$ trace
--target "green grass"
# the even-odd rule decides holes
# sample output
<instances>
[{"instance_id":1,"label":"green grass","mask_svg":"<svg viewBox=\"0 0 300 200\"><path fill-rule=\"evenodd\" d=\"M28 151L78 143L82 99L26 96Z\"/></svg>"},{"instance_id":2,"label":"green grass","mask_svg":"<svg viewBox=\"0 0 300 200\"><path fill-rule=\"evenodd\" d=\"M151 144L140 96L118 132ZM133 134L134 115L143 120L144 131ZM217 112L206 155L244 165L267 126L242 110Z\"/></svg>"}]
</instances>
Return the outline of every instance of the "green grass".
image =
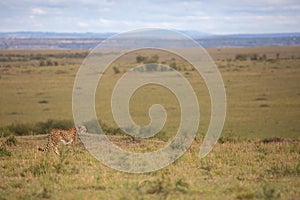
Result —
<instances>
[{"instance_id":1,"label":"green grass","mask_svg":"<svg viewBox=\"0 0 300 200\"><path fill-rule=\"evenodd\" d=\"M218 143L207 157L199 160L198 155L210 118L210 101L208 92L203 80L191 67L175 56L171 57L161 52L136 52L128 57L117 60L102 77L102 87L98 87L96 95L96 109L98 117L112 141L123 149L136 152L143 152L160 148L166 144L174 135L180 119L179 105L174 95L160 86L150 85L142 88L133 95L130 104L131 114L136 123L143 125L149 123L148 110L153 103L162 103L169 114L166 125L158 136L147 140L133 139L120 134L113 120L110 105L110 97L113 87L122 74L135 64L138 55L176 66L180 68L181 72L191 83L199 100L201 119L198 134L191 147L182 157L169 166L158 171L142 174L132 174L119 172L105 166L90 155L82 145L76 148L60 147L61 156L57 157L53 152L43 153L37 151L37 147L46 143L46 135L26 136L12 136L45 133L53 127L67 128L72 125L72 96L73 82L77 71L87 52L77 51L4 51L0 52L0 174L0 199L75 199L297 199L300 195L300 161L299 121L300 115L300 72L299 57L300 47L268 47L258 48L208 49L223 76L227 97L227 112L225 126ZM40 66L40 60L50 60L58 65ZM235 60L237 54L246 55L246 60ZM249 60L253 54L264 59Z\"/></svg>"},{"instance_id":2,"label":"green grass","mask_svg":"<svg viewBox=\"0 0 300 200\"><path fill-rule=\"evenodd\" d=\"M173 164L158 171L142 174L132 174L119 172L105 166L95 159L81 146L74 149L65 146L60 147L61 157L57 157L53 152L46 153L38 152L36 147L45 143L45 136L18 136L17 141L17 146L8 146L7 150L11 152L10 156L1 155L1 165L0 172L2 176L0 184L0 192L2 199L62 199L115 199L233 199L289 199L297 199L300 194L299 190L300 182L299 176L300 170L299 154L300 150L300 140L286 139L280 142L264 143L260 140L234 141L218 143L210 154L202 159L197 158L201 141L195 141L187 152ZM123 149L127 144L122 142L122 137L111 136L112 141L116 142ZM137 142L128 148L133 150L144 143ZM154 144L162 141L152 139L150 144Z\"/></svg>"},{"instance_id":3,"label":"green grass","mask_svg":"<svg viewBox=\"0 0 300 200\"><path fill-rule=\"evenodd\" d=\"M282 137L298 137L300 128L298 121L300 117L300 96L299 89L300 71L299 60L299 47L283 47L279 48L269 47L270 48L220 49L210 49L211 55L215 61L222 75L226 89L227 101L227 115L223 135L250 138L256 138L277 136ZM22 61L22 66L18 61L0 62L0 89L1 93L0 100L0 126L4 127L12 124L45 122L50 119L61 120L72 120L72 92L75 75L86 53L82 52L62 51L29 52L25 51L3 51L1 55L10 55L33 58L39 55L45 59L50 58L64 65L41 67L33 64L34 60ZM171 63L176 62L178 66L184 66L180 72L190 81L197 95L201 112L201 119L199 132L203 135L207 129L210 117L210 101L208 92L204 82L200 76L176 56L171 56L163 52L147 52L136 52L118 60L110 67L101 80L102 86L97 88L96 99L96 110L99 120L111 127L115 127L110 106L110 100L113 87L124 72L136 64L136 57L140 55L150 58L159 54L159 62ZM174 95L162 87L151 85L142 88L135 93L130 104L132 117L139 124L149 124L148 109L154 103L162 103L168 112L168 117L166 125L163 131L171 135L177 128L180 118L179 106ZM242 61L234 59L237 54L251 55L254 53L267 56L265 60L248 60ZM114 67L117 67L120 73L114 74ZM277 60L276 54L280 55ZM9 63L10 67L6 67Z\"/></svg>"}]
</instances>

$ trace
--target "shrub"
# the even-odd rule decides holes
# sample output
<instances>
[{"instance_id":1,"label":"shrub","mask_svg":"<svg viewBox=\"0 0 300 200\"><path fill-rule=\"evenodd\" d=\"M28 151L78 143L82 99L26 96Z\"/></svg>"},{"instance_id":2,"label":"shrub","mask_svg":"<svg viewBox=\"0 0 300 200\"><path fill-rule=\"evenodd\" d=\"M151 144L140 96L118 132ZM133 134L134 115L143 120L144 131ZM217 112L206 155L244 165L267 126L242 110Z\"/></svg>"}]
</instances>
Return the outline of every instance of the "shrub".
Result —
<instances>
[{"instance_id":1,"label":"shrub","mask_svg":"<svg viewBox=\"0 0 300 200\"><path fill-rule=\"evenodd\" d=\"M52 61L51 60L47 60L47 61L46 65L49 66L53 66L54 65Z\"/></svg>"},{"instance_id":2,"label":"shrub","mask_svg":"<svg viewBox=\"0 0 300 200\"><path fill-rule=\"evenodd\" d=\"M113 127L109 126L106 124L100 121L99 120L99 124L100 124L102 129L105 134L109 134L114 135L121 134L123 133L121 129L117 127Z\"/></svg>"},{"instance_id":3,"label":"shrub","mask_svg":"<svg viewBox=\"0 0 300 200\"><path fill-rule=\"evenodd\" d=\"M139 55L136 57L136 62L139 63L146 63L144 64L151 63L158 63L159 57L156 53L155 55L151 56L150 60L147 56L143 56Z\"/></svg>"},{"instance_id":4,"label":"shrub","mask_svg":"<svg viewBox=\"0 0 300 200\"><path fill-rule=\"evenodd\" d=\"M150 63L157 63L159 59L159 56L157 55L153 55L149 61L147 62Z\"/></svg>"},{"instance_id":5,"label":"shrub","mask_svg":"<svg viewBox=\"0 0 300 200\"><path fill-rule=\"evenodd\" d=\"M260 141L265 144L272 143L281 143L285 141L285 139L284 138L276 137L272 137L270 138L266 138Z\"/></svg>"},{"instance_id":6,"label":"shrub","mask_svg":"<svg viewBox=\"0 0 300 200\"><path fill-rule=\"evenodd\" d=\"M10 125L7 127L10 132L16 135L22 136L23 135L28 135L32 133L32 126L28 124L13 124L11 125Z\"/></svg>"},{"instance_id":7,"label":"shrub","mask_svg":"<svg viewBox=\"0 0 300 200\"><path fill-rule=\"evenodd\" d=\"M258 58L257 54L253 54L250 56L250 60L258 60Z\"/></svg>"},{"instance_id":8,"label":"shrub","mask_svg":"<svg viewBox=\"0 0 300 200\"><path fill-rule=\"evenodd\" d=\"M11 135L11 134L10 130L6 127L0 127L0 137L5 137Z\"/></svg>"},{"instance_id":9,"label":"shrub","mask_svg":"<svg viewBox=\"0 0 300 200\"><path fill-rule=\"evenodd\" d=\"M73 122L69 120L54 120L50 119L45 122L39 122L35 124L33 132L39 134L44 134L48 133L54 128L64 129L68 129L74 126Z\"/></svg>"},{"instance_id":10,"label":"shrub","mask_svg":"<svg viewBox=\"0 0 300 200\"><path fill-rule=\"evenodd\" d=\"M10 146L14 145L15 147L17 143L17 138L16 140L15 136L9 136L3 143L5 145Z\"/></svg>"},{"instance_id":11,"label":"shrub","mask_svg":"<svg viewBox=\"0 0 300 200\"><path fill-rule=\"evenodd\" d=\"M113 70L115 74L121 73L120 72L120 71L117 67L113 67Z\"/></svg>"},{"instance_id":12,"label":"shrub","mask_svg":"<svg viewBox=\"0 0 300 200\"><path fill-rule=\"evenodd\" d=\"M143 57L145 56L138 55L136 58L136 62L138 63L142 63L146 61L148 57Z\"/></svg>"},{"instance_id":13,"label":"shrub","mask_svg":"<svg viewBox=\"0 0 300 200\"><path fill-rule=\"evenodd\" d=\"M39 64L39 66L46 66L46 64L44 60L41 60Z\"/></svg>"},{"instance_id":14,"label":"shrub","mask_svg":"<svg viewBox=\"0 0 300 200\"><path fill-rule=\"evenodd\" d=\"M172 62L170 65L170 67L174 69L175 70L177 70L177 66L176 62Z\"/></svg>"},{"instance_id":15,"label":"shrub","mask_svg":"<svg viewBox=\"0 0 300 200\"><path fill-rule=\"evenodd\" d=\"M46 104L50 103L46 100L41 100L37 102L40 104Z\"/></svg>"},{"instance_id":16,"label":"shrub","mask_svg":"<svg viewBox=\"0 0 300 200\"><path fill-rule=\"evenodd\" d=\"M247 55L245 54L238 54L235 56L235 60L241 60L242 61L247 60Z\"/></svg>"},{"instance_id":17,"label":"shrub","mask_svg":"<svg viewBox=\"0 0 300 200\"><path fill-rule=\"evenodd\" d=\"M11 152L9 151L4 147L0 147L0 156L11 156Z\"/></svg>"},{"instance_id":18,"label":"shrub","mask_svg":"<svg viewBox=\"0 0 300 200\"><path fill-rule=\"evenodd\" d=\"M262 189L263 189L263 195L264 199L268 200L269 199L279 199L280 197L280 193L273 188L269 186L264 185Z\"/></svg>"},{"instance_id":19,"label":"shrub","mask_svg":"<svg viewBox=\"0 0 300 200\"><path fill-rule=\"evenodd\" d=\"M267 58L266 54L263 54L260 58L259 56L259 60L267 60Z\"/></svg>"},{"instance_id":20,"label":"shrub","mask_svg":"<svg viewBox=\"0 0 300 200\"><path fill-rule=\"evenodd\" d=\"M54 120L50 119L44 122L40 122L33 124L13 124L1 129L6 131L1 134L5 133L5 135L13 134L14 135L20 136L24 135L41 134L46 134L50 132L52 128L64 129L68 129L72 127L74 127L74 125L73 121L69 120Z\"/></svg>"}]
</instances>

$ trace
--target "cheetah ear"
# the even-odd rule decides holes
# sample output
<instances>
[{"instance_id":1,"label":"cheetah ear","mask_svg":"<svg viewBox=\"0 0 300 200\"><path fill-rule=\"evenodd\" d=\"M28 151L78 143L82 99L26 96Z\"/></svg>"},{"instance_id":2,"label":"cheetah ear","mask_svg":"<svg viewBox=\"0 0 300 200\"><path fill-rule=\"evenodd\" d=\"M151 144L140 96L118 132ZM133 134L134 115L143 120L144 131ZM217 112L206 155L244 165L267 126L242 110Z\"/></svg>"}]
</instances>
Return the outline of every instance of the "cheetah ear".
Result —
<instances>
[{"instance_id":1,"label":"cheetah ear","mask_svg":"<svg viewBox=\"0 0 300 200\"><path fill-rule=\"evenodd\" d=\"M78 133L86 132L86 130L85 126L79 125L81 126L77 126L76 129Z\"/></svg>"},{"instance_id":2,"label":"cheetah ear","mask_svg":"<svg viewBox=\"0 0 300 200\"><path fill-rule=\"evenodd\" d=\"M82 125L78 126L77 132L78 131L80 133L85 134L83 133L87 133L87 129L86 126Z\"/></svg>"}]
</instances>

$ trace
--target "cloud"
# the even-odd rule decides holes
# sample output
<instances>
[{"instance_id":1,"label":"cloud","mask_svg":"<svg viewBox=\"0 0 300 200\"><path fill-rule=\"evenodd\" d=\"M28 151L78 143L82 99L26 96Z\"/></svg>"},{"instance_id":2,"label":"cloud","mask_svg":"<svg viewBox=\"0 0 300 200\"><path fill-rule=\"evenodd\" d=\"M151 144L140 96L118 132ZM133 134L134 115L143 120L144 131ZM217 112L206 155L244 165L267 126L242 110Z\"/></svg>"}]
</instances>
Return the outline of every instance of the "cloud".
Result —
<instances>
[{"instance_id":1,"label":"cloud","mask_svg":"<svg viewBox=\"0 0 300 200\"><path fill-rule=\"evenodd\" d=\"M149 27L192 30L196 30L201 32L220 33L242 33L265 32L300 32L300 7L299 0L254 0L250 1L230 0L212 0L208 1L190 0L154 0L150 1L142 0L136 1L130 0L126 1L116 0L67 0L63 1L55 0L46 1L26 0L2 0L0 3L0 31L11 30L36 30L43 31L74 32L83 32L87 31L96 32L109 32L113 31L120 32L141 28Z\"/></svg>"},{"instance_id":2,"label":"cloud","mask_svg":"<svg viewBox=\"0 0 300 200\"><path fill-rule=\"evenodd\" d=\"M78 25L81 27L88 27L90 25L86 22L78 22Z\"/></svg>"},{"instance_id":3,"label":"cloud","mask_svg":"<svg viewBox=\"0 0 300 200\"><path fill-rule=\"evenodd\" d=\"M42 15L48 13L46 11L40 8L33 8L31 11L32 14L35 15Z\"/></svg>"},{"instance_id":4,"label":"cloud","mask_svg":"<svg viewBox=\"0 0 300 200\"><path fill-rule=\"evenodd\" d=\"M99 11L102 12L109 12L113 10L111 8L103 7L105 8L100 8Z\"/></svg>"}]
</instances>

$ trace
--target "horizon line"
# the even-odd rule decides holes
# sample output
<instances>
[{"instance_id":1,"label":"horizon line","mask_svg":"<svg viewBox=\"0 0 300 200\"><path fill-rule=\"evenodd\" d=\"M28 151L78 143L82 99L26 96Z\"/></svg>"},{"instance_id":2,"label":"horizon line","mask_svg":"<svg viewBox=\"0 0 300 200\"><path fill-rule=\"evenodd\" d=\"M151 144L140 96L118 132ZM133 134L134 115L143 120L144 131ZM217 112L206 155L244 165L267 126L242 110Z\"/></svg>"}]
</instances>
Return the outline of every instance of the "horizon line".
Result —
<instances>
[{"instance_id":1,"label":"horizon line","mask_svg":"<svg viewBox=\"0 0 300 200\"><path fill-rule=\"evenodd\" d=\"M9 33L45 33L64 34L116 34L126 32L128 31L119 31L121 32L116 31L98 32L88 31L84 32L78 31L44 31L40 30L34 31L23 30L17 31L1 31L0 29L0 34ZM246 32L226 33L215 33L203 32L192 30L184 30L170 29L166 29L168 30L180 32L186 32L195 34L210 35L222 36L223 35L257 35L276 34L300 34L300 32L262 32L252 33Z\"/></svg>"}]
</instances>

